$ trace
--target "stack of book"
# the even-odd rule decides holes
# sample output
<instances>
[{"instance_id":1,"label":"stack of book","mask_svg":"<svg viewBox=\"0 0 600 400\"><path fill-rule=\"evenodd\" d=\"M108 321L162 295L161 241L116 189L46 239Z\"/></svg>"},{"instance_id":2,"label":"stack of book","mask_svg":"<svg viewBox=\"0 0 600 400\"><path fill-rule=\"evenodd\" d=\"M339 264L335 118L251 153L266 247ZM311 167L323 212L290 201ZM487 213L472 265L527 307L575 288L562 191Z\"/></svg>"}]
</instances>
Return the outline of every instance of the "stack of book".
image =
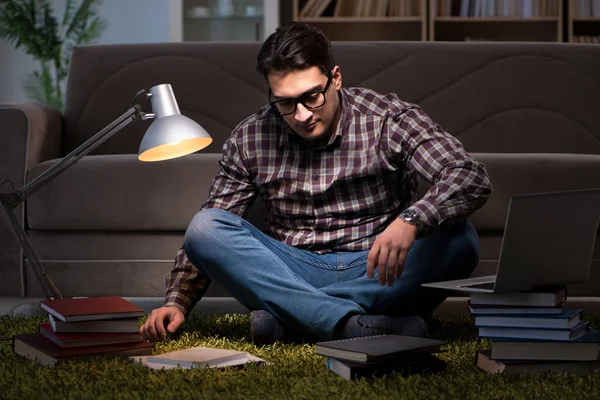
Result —
<instances>
[{"instance_id":1,"label":"stack of book","mask_svg":"<svg viewBox=\"0 0 600 400\"><path fill-rule=\"evenodd\" d=\"M600 336L582 318L582 310L563 307L566 300L566 288L562 287L544 292L526 292L495 294L491 293L472 293L469 302L469 307L477 328L479 337L491 339L491 349L476 352L476 365L486 372L511 374L572 371L589 371L600 367L598 355Z\"/></svg>"},{"instance_id":2,"label":"stack of book","mask_svg":"<svg viewBox=\"0 0 600 400\"><path fill-rule=\"evenodd\" d=\"M87 359L96 356L115 356L122 357L148 355L152 353L152 345L142 339L137 326L138 320L143 314L143 310L121 297L115 296L102 297L44 300L40 302L40 307L48 313L49 323L41 324L37 333L16 335L13 340L13 352L44 365L53 365L61 361Z\"/></svg>"},{"instance_id":3,"label":"stack of book","mask_svg":"<svg viewBox=\"0 0 600 400\"><path fill-rule=\"evenodd\" d=\"M367 378L389 374L395 372L404 375L419 373L435 373L445 370L446 363L433 354L441 352L441 348L446 342L432 339L395 335L378 335L358 338L320 342L316 343L316 354L327 357L326 364L329 370L347 380L352 380L363 377Z\"/></svg>"}]
</instances>

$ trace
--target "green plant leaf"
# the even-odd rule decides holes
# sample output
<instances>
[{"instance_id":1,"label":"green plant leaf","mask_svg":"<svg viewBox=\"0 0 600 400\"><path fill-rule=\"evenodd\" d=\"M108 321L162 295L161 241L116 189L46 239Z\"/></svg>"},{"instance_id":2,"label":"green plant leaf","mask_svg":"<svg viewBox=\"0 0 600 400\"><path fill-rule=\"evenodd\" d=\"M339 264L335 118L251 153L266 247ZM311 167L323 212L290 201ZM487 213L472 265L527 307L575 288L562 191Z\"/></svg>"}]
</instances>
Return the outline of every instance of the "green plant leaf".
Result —
<instances>
[{"instance_id":1,"label":"green plant leaf","mask_svg":"<svg viewBox=\"0 0 600 400\"><path fill-rule=\"evenodd\" d=\"M63 103L62 98L57 95L51 67L44 63L41 67L41 71L36 71L26 76L23 82L23 87L25 92L30 99L36 101L50 105L62 111Z\"/></svg>"},{"instance_id":2,"label":"green plant leaf","mask_svg":"<svg viewBox=\"0 0 600 400\"><path fill-rule=\"evenodd\" d=\"M26 76L23 81L23 88L27 96L32 100L47 104L47 96L45 92L42 80L40 73L36 71Z\"/></svg>"},{"instance_id":3,"label":"green plant leaf","mask_svg":"<svg viewBox=\"0 0 600 400\"><path fill-rule=\"evenodd\" d=\"M60 44L57 37L57 24L56 20L52 15L52 9L48 0L30 0L25 2L21 2L12 0L6 0L1 3L0 16L0 36L15 44L16 48L23 47L27 53L39 60L49 60L56 54L57 48Z\"/></svg>"},{"instance_id":4,"label":"green plant leaf","mask_svg":"<svg viewBox=\"0 0 600 400\"><path fill-rule=\"evenodd\" d=\"M76 8L74 0L67 0L63 17L60 23L54 14L50 0L0 0L0 37L12 44L18 49L20 48L40 62L42 70L26 77L23 84L25 91L32 100L44 102L62 110L64 88L67 77L70 57L73 46L90 44L101 35L106 28L106 22L99 17L97 12L98 6L102 4L102 0L82 0Z\"/></svg>"},{"instance_id":5,"label":"green plant leaf","mask_svg":"<svg viewBox=\"0 0 600 400\"><path fill-rule=\"evenodd\" d=\"M86 30L88 21L97 15L96 7L102 4L102 0L83 0L76 11L71 20L68 24L68 27L65 33L65 36L69 36L78 30L80 32ZM80 33L75 35L78 36L82 34Z\"/></svg>"},{"instance_id":6,"label":"green plant leaf","mask_svg":"<svg viewBox=\"0 0 600 400\"><path fill-rule=\"evenodd\" d=\"M65 9L62 22L61 21L61 26L63 29L63 32L66 27L67 27L67 23L71 20L74 12L74 5L72 0L67 0L65 7Z\"/></svg>"},{"instance_id":7,"label":"green plant leaf","mask_svg":"<svg viewBox=\"0 0 600 400\"><path fill-rule=\"evenodd\" d=\"M106 22L98 17L92 19L90 24L82 39L76 44L81 45L86 44L90 44L96 39L100 37L106 28L107 26Z\"/></svg>"}]
</instances>

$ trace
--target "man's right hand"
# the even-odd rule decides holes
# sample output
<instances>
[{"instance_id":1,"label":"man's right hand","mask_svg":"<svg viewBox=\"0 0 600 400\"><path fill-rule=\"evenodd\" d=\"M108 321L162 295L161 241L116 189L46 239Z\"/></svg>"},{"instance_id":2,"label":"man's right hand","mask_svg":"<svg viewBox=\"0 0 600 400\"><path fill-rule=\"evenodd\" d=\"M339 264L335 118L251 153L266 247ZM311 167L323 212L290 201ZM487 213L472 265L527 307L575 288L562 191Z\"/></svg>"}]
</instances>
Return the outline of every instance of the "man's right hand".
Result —
<instances>
[{"instance_id":1,"label":"man's right hand","mask_svg":"<svg viewBox=\"0 0 600 400\"><path fill-rule=\"evenodd\" d=\"M148 317L147 321L143 324L139 330L139 333L143 336L143 340L154 341L158 339L166 337L166 329L170 333L175 332L184 321L185 318L183 313L179 308L171 306L163 306L152 311Z\"/></svg>"}]
</instances>

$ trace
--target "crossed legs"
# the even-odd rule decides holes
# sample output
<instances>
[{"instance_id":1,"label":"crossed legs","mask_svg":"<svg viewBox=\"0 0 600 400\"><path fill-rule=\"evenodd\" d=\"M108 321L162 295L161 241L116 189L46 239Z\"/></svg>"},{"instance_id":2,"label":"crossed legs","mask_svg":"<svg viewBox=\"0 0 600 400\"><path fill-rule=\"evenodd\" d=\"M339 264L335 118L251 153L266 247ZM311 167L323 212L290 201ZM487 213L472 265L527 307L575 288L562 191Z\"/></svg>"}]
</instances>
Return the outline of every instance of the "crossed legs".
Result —
<instances>
[{"instance_id":1,"label":"crossed legs","mask_svg":"<svg viewBox=\"0 0 600 400\"><path fill-rule=\"evenodd\" d=\"M350 315L359 314L375 314L392 316L411 315L428 316L447 296L446 292L421 287L422 283L440 280L459 279L469 276L478 262L478 238L473 226L467 221L445 229L440 229L423 239L417 240L408 254L402 275L391 287L378 285L376 276L372 279L366 278L366 263L368 251L320 254L291 247L268 236L237 215L219 209L204 209L194 216L185 235L184 247L189 260L205 274L222 286L238 300L252 310L266 310L291 330L311 334L323 340L331 339L338 323Z\"/></svg>"}]
</instances>

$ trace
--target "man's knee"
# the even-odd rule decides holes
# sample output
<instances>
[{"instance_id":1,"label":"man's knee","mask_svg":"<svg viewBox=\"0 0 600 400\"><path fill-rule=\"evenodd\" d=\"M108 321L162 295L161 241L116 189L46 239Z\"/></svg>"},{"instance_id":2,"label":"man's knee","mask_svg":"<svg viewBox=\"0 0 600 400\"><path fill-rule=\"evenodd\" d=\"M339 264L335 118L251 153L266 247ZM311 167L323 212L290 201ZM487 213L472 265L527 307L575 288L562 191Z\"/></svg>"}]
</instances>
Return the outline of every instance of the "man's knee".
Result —
<instances>
[{"instance_id":1,"label":"man's knee","mask_svg":"<svg viewBox=\"0 0 600 400\"><path fill-rule=\"evenodd\" d=\"M207 246L212 241L218 239L219 235L219 226L235 216L225 210L207 208L209 209L204 209L195 214L188 227L184 236L184 249L188 254L194 251L195 244L202 243L202 246Z\"/></svg>"}]
</instances>

